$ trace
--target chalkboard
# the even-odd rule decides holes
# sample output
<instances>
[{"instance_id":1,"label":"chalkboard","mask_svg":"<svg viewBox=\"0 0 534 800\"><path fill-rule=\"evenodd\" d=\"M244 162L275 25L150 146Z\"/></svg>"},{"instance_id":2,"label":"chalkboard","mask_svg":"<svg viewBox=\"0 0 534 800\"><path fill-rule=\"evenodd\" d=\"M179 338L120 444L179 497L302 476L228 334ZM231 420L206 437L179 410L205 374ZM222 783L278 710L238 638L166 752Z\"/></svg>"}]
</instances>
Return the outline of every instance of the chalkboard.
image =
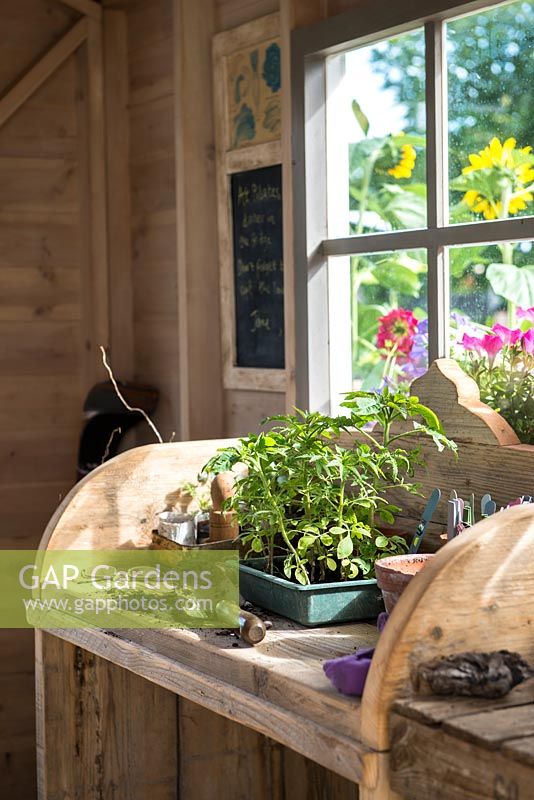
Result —
<instances>
[{"instance_id":1,"label":"chalkboard","mask_svg":"<svg viewBox=\"0 0 534 800\"><path fill-rule=\"evenodd\" d=\"M235 366L240 367L275 369L284 369L284 299L283 266L282 189L281 165L234 173L231 177L235 312Z\"/></svg>"}]
</instances>

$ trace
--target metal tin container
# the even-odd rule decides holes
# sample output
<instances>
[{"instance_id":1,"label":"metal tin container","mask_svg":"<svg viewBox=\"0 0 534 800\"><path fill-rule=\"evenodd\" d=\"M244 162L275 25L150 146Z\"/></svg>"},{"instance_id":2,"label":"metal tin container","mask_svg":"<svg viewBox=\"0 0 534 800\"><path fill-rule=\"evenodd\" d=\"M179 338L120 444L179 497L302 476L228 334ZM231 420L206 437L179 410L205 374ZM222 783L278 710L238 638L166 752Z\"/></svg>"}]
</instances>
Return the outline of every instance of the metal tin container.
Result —
<instances>
[{"instance_id":1,"label":"metal tin container","mask_svg":"<svg viewBox=\"0 0 534 800\"><path fill-rule=\"evenodd\" d=\"M158 516L158 532L162 535L178 544L187 545L192 545L196 544L195 524L194 518L191 514L171 511L161 512Z\"/></svg>"}]
</instances>

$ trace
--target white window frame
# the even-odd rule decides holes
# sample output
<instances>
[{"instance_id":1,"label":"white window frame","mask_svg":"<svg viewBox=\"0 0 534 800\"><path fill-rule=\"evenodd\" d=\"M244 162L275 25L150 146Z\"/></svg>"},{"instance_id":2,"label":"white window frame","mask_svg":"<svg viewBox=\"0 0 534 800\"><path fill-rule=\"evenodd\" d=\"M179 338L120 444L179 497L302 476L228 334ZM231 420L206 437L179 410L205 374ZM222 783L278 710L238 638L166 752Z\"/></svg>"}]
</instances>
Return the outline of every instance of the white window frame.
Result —
<instances>
[{"instance_id":1,"label":"white window frame","mask_svg":"<svg viewBox=\"0 0 534 800\"><path fill-rule=\"evenodd\" d=\"M294 229L295 252L296 386L298 407L331 412L331 383L337 371L335 360L335 326L329 324L332 288L340 285L341 277L332 273L337 267L341 274L344 258L332 259L329 275L329 258L395 250L425 248L428 256L429 361L449 355L449 276L447 247L534 240L534 218L530 217L449 225L447 103L445 25L447 19L505 4L500 0L480 0L459 4L457 0L413 0L411 4L393 3L389 0L375 0L363 7L293 32L291 42ZM394 231L328 239L327 101L328 89L327 57L374 43L421 26L425 29L426 59L426 135L427 225L425 229Z\"/></svg>"}]
</instances>

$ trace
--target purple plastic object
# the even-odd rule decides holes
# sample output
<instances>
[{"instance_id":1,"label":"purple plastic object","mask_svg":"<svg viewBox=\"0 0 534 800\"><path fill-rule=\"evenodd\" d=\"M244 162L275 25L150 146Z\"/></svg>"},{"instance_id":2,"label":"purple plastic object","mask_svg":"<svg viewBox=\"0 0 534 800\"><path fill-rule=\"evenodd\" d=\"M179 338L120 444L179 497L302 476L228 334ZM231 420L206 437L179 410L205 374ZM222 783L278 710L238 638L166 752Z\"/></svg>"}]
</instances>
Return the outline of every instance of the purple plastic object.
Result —
<instances>
[{"instance_id":1,"label":"purple plastic object","mask_svg":"<svg viewBox=\"0 0 534 800\"><path fill-rule=\"evenodd\" d=\"M323 669L326 675L338 691L347 695L361 696L363 691L374 652L374 648L361 648L354 653L326 661L323 665ZM377 619L377 628L381 634L388 618L388 613L382 612Z\"/></svg>"},{"instance_id":2,"label":"purple plastic object","mask_svg":"<svg viewBox=\"0 0 534 800\"><path fill-rule=\"evenodd\" d=\"M327 661L323 665L323 669L326 675L339 692L348 695L362 695L374 651L374 648L361 649L352 654L347 655Z\"/></svg>"},{"instance_id":3,"label":"purple plastic object","mask_svg":"<svg viewBox=\"0 0 534 800\"><path fill-rule=\"evenodd\" d=\"M389 617L389 614L386 612L381 612L378 617L377 620L377 628L380 634L382 632L384 628Z\"/></svg>"}]
</instances>

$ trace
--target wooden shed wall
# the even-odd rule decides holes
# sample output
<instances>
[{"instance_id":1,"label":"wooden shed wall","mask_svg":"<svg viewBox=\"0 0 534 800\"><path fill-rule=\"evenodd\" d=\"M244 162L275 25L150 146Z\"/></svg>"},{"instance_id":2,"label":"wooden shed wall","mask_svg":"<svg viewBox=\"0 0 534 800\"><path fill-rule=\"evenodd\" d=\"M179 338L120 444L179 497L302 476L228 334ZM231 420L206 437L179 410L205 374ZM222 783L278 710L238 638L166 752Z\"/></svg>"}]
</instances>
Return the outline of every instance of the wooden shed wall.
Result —
<instances>
[{"instance_id":1,"label":"wooden shed wall","mask_svg":"<svg viewBox=\"0 0 534 800\"><path fill-rule=\"evenodd\" d=\"M105 0L104 26L114 10L126 17L128 98L129 174L131 193L131 259L133 299L134 378L155 384L162 391L157 420L164 438L204 438L223 435L234 436L256 429L260 418L282 412L294 399L281 393L223 389L220 356L216 224L212 82L210 50L212 35L281 9L285 27L304 25L358 4L358 0L234 0L195 0L195 4L174 0ZM141 434L140 441L148 441L150 437Z\"/></svg>"},{"instance_id":2,"label":"wooden shed wall","mask_svg":"<svg viewBox=\"0 0 534 800\"><path fill-rule=\"evenodd\" d=\"M3 123L0 127L0 542L1 548L36 548L47 519L74 481L81 406L91 375L91 267L88 257L91 222L88 217L89 188L87 126L88 81L87 53L81 49L69 56L31 96L18 106L12 91L23 76L73 27L79 15L53 0L4 0L1 5L0 102ZM0 795L28 799L35 797L35 769L33 635L30 631L2 631L0 637Z\"/></svg>"},{"instance_id":3,"label":"wooden shed wall","mask_svg":"<svg viewBox=\"0 0 534 800\"><path fill-rule=\"evenodd\" d=\"M135 378L157 385L162 394L157 420L165 439L176 433L177 438L206 438L223 435L234 436L256 429L260 418L283 411L286 404L283 393L222 390L219 330L218 277L214 158L214 140L211 57L211 37L216 33L279 9L277 0L199 0L195 4L164 0L141 2L111 4L111 8L125 8L127 19L129 146L131 193L132 268Z\"/></svg>"}]
</instances>

